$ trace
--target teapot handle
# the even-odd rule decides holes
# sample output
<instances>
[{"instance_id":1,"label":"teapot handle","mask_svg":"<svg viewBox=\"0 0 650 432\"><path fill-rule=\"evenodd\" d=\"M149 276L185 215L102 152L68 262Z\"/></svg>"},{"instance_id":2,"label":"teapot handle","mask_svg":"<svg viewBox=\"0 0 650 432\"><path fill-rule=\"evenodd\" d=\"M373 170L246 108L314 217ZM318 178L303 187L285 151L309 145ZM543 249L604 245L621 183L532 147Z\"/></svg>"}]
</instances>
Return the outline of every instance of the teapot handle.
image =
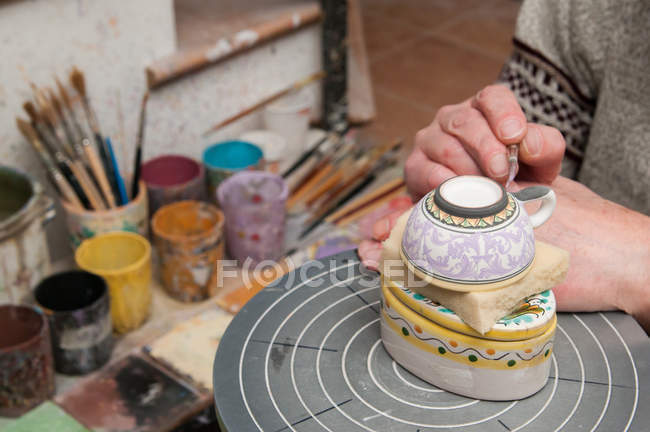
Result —
<instances>
[{"instance_id":1,"label":"teapot handle","mask_svg":"<svg viewBox=\"0 0 650 432\"><path fill-rule=\"evenodd\" d=\"M556 204L556 196L554 192L551 188L544 186L530 186L512 194L517 200L523 203L540 200L542 201L541 206L534 214L530 215L530 220L533 228L539 227L549 219L555 208Z\"/></svg>"}]
</instances>

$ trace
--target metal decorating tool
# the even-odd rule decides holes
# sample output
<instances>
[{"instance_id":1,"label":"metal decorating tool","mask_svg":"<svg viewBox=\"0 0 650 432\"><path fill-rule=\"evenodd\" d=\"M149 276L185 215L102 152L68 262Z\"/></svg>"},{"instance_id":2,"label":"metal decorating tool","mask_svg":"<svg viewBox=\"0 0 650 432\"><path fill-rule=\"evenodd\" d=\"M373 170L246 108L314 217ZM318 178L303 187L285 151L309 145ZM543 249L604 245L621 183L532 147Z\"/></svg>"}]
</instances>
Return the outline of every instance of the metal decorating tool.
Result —
<instances>
[{"instance_id":1,"label":"metal decorating tool","mask_svg":"<svg viewBox=\"0 0 650 432\"><path fill-rule=\"evenodd\" d=\"M518 144L512 144L507 146L507 151L509 167L508 179L506 183L506 190L514 179L518 171L519 166L518 165L518 152L519 148Z\"/></svg>"}]
</instances>

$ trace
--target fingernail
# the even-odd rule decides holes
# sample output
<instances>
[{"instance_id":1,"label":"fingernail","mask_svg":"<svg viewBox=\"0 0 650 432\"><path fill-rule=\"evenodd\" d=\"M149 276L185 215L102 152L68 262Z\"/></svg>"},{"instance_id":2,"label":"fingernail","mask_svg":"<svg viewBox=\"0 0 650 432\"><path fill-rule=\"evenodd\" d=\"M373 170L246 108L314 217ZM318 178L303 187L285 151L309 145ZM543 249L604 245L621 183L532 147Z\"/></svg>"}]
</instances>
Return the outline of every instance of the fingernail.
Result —
<instances>
[{"instance_id":1,"label":"fingernail","mask_svg":"<svg viewBox=\"0 0 650 432\"><path fill-rule=\"evenodd\" d=\"M524 127L520 121L516 119L512 118L504 121L500 127L500 131L502 139L509 139L514 138L522 134Z\"/></svg>"},{"instance_id":2,"label":"fingernail","mask_svg":"<svg viewBox=\"0 0 650 432\"><path fill-rule=\"evenodd\" d=\"M506 156L503 154L497 154L490 160L489 167L490 172L493 177L504 177L508 172L508 162Z\"/></svg>"},{"instance_id":3,"label":"fingernail","mask_svg":"<svg viewBox=\"0 0 650 432\"><path fill-rule=\"evenodd\" d=\"M527 153L531 156L536 156L540 154L542 149L541 135L537 130L533 128L529 128L528 132L526 136L523 141L523 145Z\"/></svg>"}]
</instances>

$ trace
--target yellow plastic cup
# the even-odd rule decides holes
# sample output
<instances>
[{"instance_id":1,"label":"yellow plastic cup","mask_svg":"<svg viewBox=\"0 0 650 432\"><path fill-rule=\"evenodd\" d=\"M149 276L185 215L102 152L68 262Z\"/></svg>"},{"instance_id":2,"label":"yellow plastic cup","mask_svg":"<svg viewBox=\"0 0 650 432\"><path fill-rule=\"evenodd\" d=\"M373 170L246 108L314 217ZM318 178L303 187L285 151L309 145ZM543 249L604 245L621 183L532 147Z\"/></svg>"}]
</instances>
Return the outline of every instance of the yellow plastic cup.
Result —
<instances>
[{"instance_id":1,"label":"yellow plastic cup","mask_svg":"<svg viewBox=\"0 0 650 432\"><path fill-rule=\"evenodd\" d=\"M114 330L119 333L125 333L138 328L145 322L149 314L152 296L150 284L151 280L151 246L147 239L138 234L127 232L112 232L93 237L82 242L75 254L76 263L80 268L98 275L104 278L108 284L111 303L111 314Z\"/></svg>"}]
</instances>

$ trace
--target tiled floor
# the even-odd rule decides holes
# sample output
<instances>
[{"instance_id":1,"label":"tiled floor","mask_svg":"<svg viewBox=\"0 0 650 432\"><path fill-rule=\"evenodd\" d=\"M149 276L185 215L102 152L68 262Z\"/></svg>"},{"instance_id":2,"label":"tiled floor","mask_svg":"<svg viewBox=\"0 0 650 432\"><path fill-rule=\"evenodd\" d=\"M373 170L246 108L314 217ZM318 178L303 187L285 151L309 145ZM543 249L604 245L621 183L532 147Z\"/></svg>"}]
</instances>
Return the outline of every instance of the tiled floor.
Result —
<instances>
[{"instance_id":1,"label":"tiled floor","mask_svg":"<svg viewBox=\"0 0 650 432\"><path fill-rule=\"evenodd\" d=\"M369 59L377 111L377 118L364 129L364 133L380 141L400 136L405 139L406 150L411 149L414 133L432 121L437 109L444 105L460 102L496 79L503 63L510 53L512 37L520 1L516 0L361 0L364 32Z\"/></svg>"}]
</instances>

